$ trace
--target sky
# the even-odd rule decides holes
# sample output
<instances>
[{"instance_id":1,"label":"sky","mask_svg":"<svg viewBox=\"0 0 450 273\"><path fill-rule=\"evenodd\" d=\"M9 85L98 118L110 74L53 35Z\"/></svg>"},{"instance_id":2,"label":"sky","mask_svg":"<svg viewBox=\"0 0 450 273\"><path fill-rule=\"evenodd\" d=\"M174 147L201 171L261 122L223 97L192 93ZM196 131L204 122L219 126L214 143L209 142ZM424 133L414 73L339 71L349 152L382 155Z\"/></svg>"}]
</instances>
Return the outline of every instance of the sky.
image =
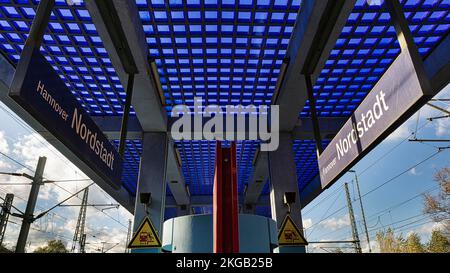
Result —
<instances>
[{"instance_id":1,"label":"sky","mask_svg":"<svg viewBox=\"0 0 450 273\"><path fill-rule=\"evenodd\" d=\"M437 194L437 184L432 178L437 170L450 165L450 148L437 153L439 147L449 146L450 142L434 143L409 142L417 128L416 138L450 139L450 118L440 119L429 122L427 118L445 115L443 113L425 105L419 112L414 115L372 151L353 168L358 176L371 244L373 251L378 250L374 239L376 232L392 226L396 233L406 236L412 232L417 232L421 237L423 243L427 241L432 230L441 226L423 214L423 193ZM24 172L32 175L30 169L34 171L39 156L47 156L44 177L51 180L78 180L71 182L58 182L41 186L36 209L37 213L46 210L92 182L67 159L7 108L4 104L0 103L0 152L13 158L17 163L0 154L0 172ZM351 241L350 221L343 188L345 182L349 182L349 188L363 250L367 252L368 246L363 230L360 206L357 199L353 173L348 173L303 209L302 214L305 234L308 241ZM123 208L110 208L101 212L102 207L87 207L87 252L99 252L103 249L109 252L124 252L128 226L128 222L133 216ZM31 252L51 239L61 239L70 250L80 207L58 207L33 224L28 238L27 251ZM16 185L30 182L26 178L4 175L0 175L0 197L4 198L7 192L15 193L14 205L20 210L24 210L30 189L30 185ZM95 185L90 187L88 204L117 204L111 197ZM12 217L6 231L5 245L11 249L16 243L20 227L20 219ZM331 251L338 247L345 251L353 251L348 243L340 244L311 244L308 248L308 252L320 252ZM450 84L435 97L450 99ZM70 199L67 204L80 205L82 194ZM450 109L449 102L433 102L443 108Z\"/></svg>"},{"instance_id":2,"label":"sky","mask_svg":"<svg viewBox=\"0 0 450 273\"><path fill-rule=\"evenodd\" d=\"M37 133L7 109L5 105L0 103L0 151L19 162L16 163L0 154L0 172L13 172L33 174L29 169L35 170L39 156L47 156L47 161L45 166L44 177L48 180L79 180L71 182L58 182L41 186L36 207L36 214L46 210L57 204L66 198L92 183L82 172ZM99 252L103 249L109 252L124 252L129 220L133 219L131 214L122 207L118 209L110 207L87 207L86 220L86 252ZM46 244L47 240L56 239L62 240L69 250L72 246L72 241L79 213L80 206L72 207L58 207L33 224L28 239L27 252L32 252L38 247ZM21 211L25 210L27 200L31 187L27 185L11 185L11 183L29 183L29 179L14 176L0 175L0 197L4 198L7 193L15 193L14 205ZM21 218L10 217L10 223L7 227L4 243L10 249L15 246L20 228ZM110 196L94 184L89 190L88 204L118 204ZM63 204L81 205L82 192L77 196Z\"/></svg>"},{"instance_id":3,"label":"sky","mask_svg":"<svg viewBox=\"0 0 450 273\"><path fill-rule=\"evenodd\" d=\"M441 224L432 222L430 218L423 214L423 193L438 194L438 185L433 179L434 174L439 170L445 167L450 167L450 149L445 149L437 153L439 147L450 147L450 142L411 142L414 136L418 139L443 139L450 140L450 118L438 119L431 122L426 119L433 117L444 116L444 113L426 105L401 126L352 168L357 173L369 235L370 244L373 251L378 251L375 239L376 233L391 226L397 235L407 236L412 232L418 233L423 243L427 242L433 229L440 228ZM306 237L308 241L345 241L352 240L350 221L343 184L348 183L349 190L355 215L359 237L363 251L368 251L368 246L362 223L362 216L355 181L355 173L347 173L332 186L309 204L302 210L302 214ZM348 243L340 244L311 244L308 250L312 252L323 252L332 251L339 246L344 251L354 251ZM450 99L450 84L437 95L434 99ZM450 106L450 102L431 102L434 104L448 110Z\"/></svg>"}]
</instances>

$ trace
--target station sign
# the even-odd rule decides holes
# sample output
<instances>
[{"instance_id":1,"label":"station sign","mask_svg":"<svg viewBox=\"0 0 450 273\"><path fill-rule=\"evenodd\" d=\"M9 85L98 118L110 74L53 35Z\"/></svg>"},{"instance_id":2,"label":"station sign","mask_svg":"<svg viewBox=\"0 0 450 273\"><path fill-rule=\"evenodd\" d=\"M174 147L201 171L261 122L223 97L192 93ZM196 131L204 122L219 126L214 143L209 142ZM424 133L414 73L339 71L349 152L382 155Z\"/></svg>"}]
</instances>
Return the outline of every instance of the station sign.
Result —
<instances>
[{"instance_id":1,"label":"station sign","mask_svg":"<svg viewBox=\"0 0 450 273\"><path fill-rule=\"evenodd\" d=\"M11 87L9 95L73 153L111 186L115 189L121 189L122 160L116 149L103 133L76 99L64 82L54 70L37 48L27 45L23 50Z\"/></svg>"},{"instance_id":2,"label":"station sign","mask_svg":"<svg viewBox=\"0 0 450 273\"><path fill-rule=\"evenodd\" d=\"M319 157L318 162L322 188L327 188L338 179L364 156L396 129L430 98L430 85L425 75L417 73L415 64L408 50L404 49L373 88Z\"/></svg>"}]
</instances>

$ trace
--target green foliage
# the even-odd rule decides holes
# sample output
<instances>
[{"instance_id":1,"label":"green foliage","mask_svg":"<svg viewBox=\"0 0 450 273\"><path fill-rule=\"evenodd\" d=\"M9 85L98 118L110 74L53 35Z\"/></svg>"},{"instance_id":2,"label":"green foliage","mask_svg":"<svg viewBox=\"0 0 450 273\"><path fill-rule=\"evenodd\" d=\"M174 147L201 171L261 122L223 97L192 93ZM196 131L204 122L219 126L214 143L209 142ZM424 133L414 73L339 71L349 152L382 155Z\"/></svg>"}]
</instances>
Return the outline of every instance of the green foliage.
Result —
<instances>
[{"instance_id":1,"label":"green foliage","mask_svg":"<svg viewBox=\"0 0 450 273\"><path fill-rule=\"evenodd\" d=\"M380 248L380 252L383 253L401 253L402 251L403 245L405 240L404 239L401 234L400 236L395 237L394 230L390 228L386 229L388 230L383 230L378 232L376 235L376 240Z\"/></svg>"},{"instance_id":2,"label":"green foliage","mask_svg":"<svg viewBox=\"0 0 450 273\"><path fill-rule=\"evenodd\" d=\"M381 253L450 253L450 242L443 231L434 229L429 240L426 244L422 244L420 237L417 233L411 233L405 241L402 235L395 236L394 230L390 228L386 229L388 230L379 231L376 236L376 240L378 244Z\"/></svg>"},{"instance_id":3,"label":"green foliage","mask_svg":"<svg viewBox=\"0 0 450 273\"><path fill-rule=\"evenodd\" d=\"M450 243L448 239L441 230L433 230L430 240L427 246L427 248L428 252L433 253L450 253Z\"/></svg>"},{"instance_id":4,"label":"green foliage","mask_svg":"<svg viewBox=\"0 0 450 273\"><path fill-rule=\"evenodd\" d=\"M65 245L64 244L61 240L52 240L47 243L47 246L40 247L35 250L34 253L68 253L68 250L67 250Z\"/></svg>"},{"instance_id":5,"label":"green foliage","mask_svg":"<svg viewBox=\"0 0 450 273\"><path fill-rule=\"evenodd\" d=\"M438 194L434 196L429 194L425 194L424 203L424 212L430 216L435 222L443 223L443 229L442 231L447 238L450 238L450 168L446 167L441 170L435 174L434 179L438 184L440 190Z\"/></svg>"},{"instance_id":6,"label":"green foliage","mask_svg":"<svg viewBox=\"0 0 450 273\"><path fill-rule=\"evenodd\" d=\"M426 253L425 248L422 244L420 238L418 234L414 232L415 233L410 234L406 240L403 246L404 249L403 249L405 253Z\"/></svg>"}]
</instances>

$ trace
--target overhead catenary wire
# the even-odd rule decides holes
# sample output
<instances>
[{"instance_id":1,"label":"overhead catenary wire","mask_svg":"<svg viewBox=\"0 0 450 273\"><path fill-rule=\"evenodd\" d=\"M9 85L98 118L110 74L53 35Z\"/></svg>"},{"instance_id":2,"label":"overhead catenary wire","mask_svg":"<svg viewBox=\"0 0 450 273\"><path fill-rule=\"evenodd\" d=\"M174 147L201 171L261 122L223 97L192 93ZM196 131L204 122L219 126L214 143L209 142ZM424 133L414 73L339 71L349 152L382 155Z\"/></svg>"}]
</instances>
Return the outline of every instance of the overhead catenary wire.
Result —
<instances>
[{"instance_id":1,"label":"overhead catenary wire","mask_svg":"<svg viewBox=\"0 0 450 273\"><path fill-rule=\"evenodd\" d=\"M337 194L335 199L334 200L330 205L326 211L321 218L321 220L313 225L312 225L308 228L311 229L309 234L308 237L311 236L312 232L316 229L312 228L314 227L321 223L325 220L329 218L330 216L325 217L330 209L331 209L336 202L340 196L340 194ZM339 193L341 193L340 191ZM334 212L333 214L335 214Z\"/></svg>"},{"instance_id":2,"label":"overhead catenary wire","mask_svg":"<svg viewBox=\"0 0 450 273\"><path fill-rule=\"evenodd\" d=\"M382 187L391 182L395 180L399 177L403 175L408 172L424 163L429 160L433 158L439 154L443 152L443 150L439 150L427 157L421 161L415 164L404 171L400 173L389 179L383 183L369 191L363 194L361 197L364 197L368 195Z\"/></svg>"},{"instance_id":3,"label":"overhead catenary wire","mask_svg":"<svg viewBox=\"0 0 450 273\"><path fill-rule=\"evenodd\" d=\"M110 215L106 213L100 209L94 206L94 208L105 215L109 218L111 219L122 226L122 227L127 229L127 226L121 222ZM0 151L0 155L1 154L10 159L14 162L23 167L31 171L32 172L34 172L34 170L30 167L14 159ZM67 193L71 195L73 195L73 193L55 183L54 185ZM75 197L81 200L81 198L77 196ZM44 177L46 180L50 180L48 179ZM91 205L89 202L88 205Z\"/></svg>"},{"instance_id":4,"label":"overhead catenary wire","mask_svg":"<svg viewBox=\"0 0 450 273\"><path fill-rule=\"evenodd\" d=\"M372 230L377 229L376 227L380 222L380 217L384 215L386 210L388 212L389 212L400 207L428 192L430 192L430 190L426 190L417 195L414 196L406 200L394 205L379 212L373 214L368 219L372 218L377 217L377 223L369 228L369 232ZM342 227L337 229L333 231L323 234L320 235L322 236L327 236L342 230L348 228L348 226L344 226ZM391 219L391 223L388 225L381 225L384 226L388 226L394 224ZM434 187L435 190L438 187ZM361 220L357 221L361 223ZM379 214L381 213L380 212L384 213L384 214ZM424 214L419 214L422 215Z\"/></svg>"},{"instance_id":5,"label":"overhead catenary wire","mask_svg":"<svg viewBox=\"0 0 450 273\"><path fill-rule=\"evenodd\" d=\"M315 208L322 203L327 200L335 194L337 194L341 189L343 186L344 185L340 185L340 186L336 188L333 192L329 194L325 197L322 199L312 207L303 213L305 215L309 213Z\"/></svg>"},{"instance_id":6,"label":"overhead catenary wire","mask_svg":"<svg viewBox=\"0 0 450 273\"><path fill-rule=\"evenodd\" d=\"M21 214L24 214L24 212L19 209L12 204L11 205L12 209L13 208ZM2 199L2 201L7 201L2 197L0 195L0 199Z\"/></svg>"},{"instance_id":7,"label":"overhead catenary wire","mask_svg":"<svg viewBox=\"0 0 450 273\"><path fill-rule=\"evenodd\" d=\"M36 136L36 131L34 130L27 124L18 117L12 111L7 108L3 107L0 103L0 109L1 109L5 112L13 119L23 128L30 133L33 138L39 142L42 146L47 147L48 147L48 144L46 143L41 139ZM59 153L58 153L54 150L50 148L48 150L51 152L56 156L63 162L73 170L77 173L77 169L75 169L73 165L69 164L71 163ZM31 170L29 167L25 167L27 168Z\"/></svg>"},{"instance_id":8,"label":"overhead catenary wire","mask_svg":"<svg viewBox=\"0 0 450 273\"><path fill-rule=\"evenodd\" d=\"M0 108L6 112L20 125L26 130L30 132L35 139L43 145L46 146L48 145L36 136L34 131L11 113L4 108L4 107L0 105ZM33 168L22 163L2 152L1 154L16 164L28 170L34 174ZM64 182L93 181L88 178L86 179L62 179L56 180L46 181L47 183L51 183L55 185L60 182ZM94 208L99 211L109 218L115 222L119 224L124 228L126 228L126 226L118 220L96 207ZM77 172L72 165L68 164L67 159L62 158L60 154L56 153L54 150L50 149L49 150L64 162L64 163L76 171L74 172L78 174L78 170ZM68 219L56 213L52 212L52 214L58 216L68 222ZM5 186L11 186L15 183L4 183ZM22 201L26 202L26 199L15 195ZM70 192L63 188L58 186L58 187L67 192L70 193ZM44 211L43 207L37 206L40 210ZM4 185L1 182L0 185Z\"/></svg>"},{"instance_id":9,"label":"overhead catenary wire","mask_svg":"<svg viewBox=\"0 0 450 273\"><path fill-rule=\"evenodd\" d=\"M373 167L380 162L381 162L381 160L387 156L404 143L406 143L409 138L415 134L416 133L412 132L406 138L402 139L402 141L390 149L385 153L374 161L374 162L359 173L359 176L361 176L371 168ZM323 199L318 203L316 204L306 212L304 213L307 214L311 211L321 203L326 200L338 191L338 189L336 189L336 190ZM426 121L420 128L416 129L416 132L419 131L427 125L430 121ZM339 186L342 187L342 186L343 185Z\"/></svg>"},{"instance_id":10,"label":"overhead catenary wire","mask_svg":"<svg viewBox=\"0 0 450 273\"><path fill-rule=\"evenodd\" d=\"M362 195L362 197L364 197L372 193L390 183L411 170L412 169L417 167L434 157L440 153L441 153L445 150L438 150L438 151L429 156L417 163L391 178L386 181L380 185L376 187ZM346 208L346 206L342 206L342 207L336 210L320 221L309 227L307 228L311 228L319 224L332 216ZM352 203L358 200L360 199L352 201Z\"/></svg>"},{"instance_id":11,"label":"overhead catenary wire","mask_svg":"<svg viewBox=\"0 0 450 273\"><path fill-rule=\"evenodd\" d=\"M386 157L403 144L407 142L410 137L416 135L418 131L422 130L425 126L429 124L431 121L427 120L419 127L418 126L418 121L417 123L417 127L415 131L416 132L411 132L408 136L402 139L402 141L397 144L382 155L378 158L371 164L359 173L359 176L361 176L365 173L370 169L379 163L380 161ZM338 188L326 197L321 200L307 211L303 214L307 214L309 213L315 208L322 203L335 194L340 189ZM341 208L334 213L336 213L342 210L344 208ZM358 201L359 197L354 200L352 201ZM436 148L438 147L434 147L432 148Z\"/></svg>"},{"instance_id":12,"label":"overhead catenary wire","mask_svg":"<svg viewBox=\"0 0 450 273\"><path fill-rule=\"evenodd\" d=\"M377 212L369 216L368 219L372 219L372 218L381 216L385 214L410 202L411 201L423 196L425 194L436 190L440 188L438 186L434 186L430 188L417 194L407 199L380 211Z\"/></svg>"}]
</instances>

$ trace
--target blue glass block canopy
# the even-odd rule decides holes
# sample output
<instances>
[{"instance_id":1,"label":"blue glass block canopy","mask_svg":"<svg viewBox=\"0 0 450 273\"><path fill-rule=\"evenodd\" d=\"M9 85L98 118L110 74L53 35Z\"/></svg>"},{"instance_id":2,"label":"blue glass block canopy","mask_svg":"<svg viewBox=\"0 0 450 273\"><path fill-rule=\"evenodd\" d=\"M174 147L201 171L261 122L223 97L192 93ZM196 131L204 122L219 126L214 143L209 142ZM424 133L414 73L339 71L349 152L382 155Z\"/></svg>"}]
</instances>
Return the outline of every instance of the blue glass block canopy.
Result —
<instances>
[{"instance_id":1,"label":"blue glass block canopy","mask_svg":"<svg viewBox=\"0 0 450 273\"><path fill-rule=\"evenodd\" d=\"M386 8L384 1L371 1L382 3L369 5L366 0L358 0L325 65L314 87L318 116L350 116L398 55L400 51L395 31L390 19L389 13ZM450 0L401 0L402 5L416 44L421 54L425 58L434 47L449 33L450 25ZM309 102L299 115L304 117L309 116Z\"/></svg>"},{"instance_id":2,"label":"blue glass block canopy","mask_svg":"<svg viewBox=\"0 0 450 273\"><path fill-rule=\"evenodd\" d=\"M122 105L125 99L125 93L96 29L86 8L84 2L73 6L67 5L65 0L57 0L51 16L49 25L43 40L42 53L64 81L69 89L88 112L92 115L123 115ZM12 63L17 64L37 8L38 1L14 0L0 0L0 50Z\"/></svg>"},{"instance_id":3,"label":"blue glass block canopy","mask_svg":"<svg viewBox=\"0 0 450 273\"><path fill-rule=\"evenodd\" d=\"M301 0L135 0L150 56L155 58L166 101L165 108L169 117L172 107L181 103L193 107L195 97L201 97L204 105L212 104L225 105L270 105L282 63L287 50L298 13L301 9ZM370 6L366 0L358 0L327 60L314 87L318 115L322 117L349 117L400 52L395 32L383 1L372 1ZM64 0L57 0L41 50L74 95L91 115L104 116L121 116L125 96L123 88L85 4L70 6ZM422 56L426 58L450 31L450 0L400 0L415 40ZM0 51L12 64L17 64L39 1L35 0L0 0ZM176 145L181 155L183 175L192 195L212 195L215 159L215 142L205 141L177 141ZM296 140L293 147L300 191L318 175L317 159L314 140ZM131 194L135 195L142 144L141 140L127 140L124 160L123 185ZM251 180L254 170L252 163L254 155L259 143L255 141L240 141L237 146L238 182L239 194L243 194L245 186ZM210 213L211 207L195 207L196 213ZM298 116L310 117L309 102ZM258 207L257 212L263 215L271 214L266 207ZM269 194L270 180L264 188L263 194ZM167 209L168 216L177 212L172 209Z\"/></svg>"},{"instance_id":4,"label":"blue glass block canopy","mask_svg":"<svg viewBox=\"0 0 450 273\"><path fill-rule=\"evenodd\" d=\"M127 190L129 192L134 195L136 194L137 185L139 168L140 158L142 151L142 142L139 140L126 140L125 151L123 159L123 164L122 183ZM118 150L119 144L119 140L114 140L113 143Z\"/></svg>"},{"instance_id":5,"label":"blue glass block canopy","mask_svg":"<svg viewBox=\"0 0 450 273\"><path fill-rule=\"evenodd\" d=\"M193 195L211 195L213 190L215 166L215 157L216 145L215 141L175 141L176 145L180 153L182 164L182 168L186 184L189 188L190 193ZM252 163L255 152L260 142L256 141L240 141L237 143L236 154L237 163L238 185L238 192L242 195L246 183L250 180L254 170Z\"/></svg>"},{"instance_id":6,"label":"blue glass block canopy","mask_svg":"<svg viewBox=\"0 0 450 273\"><path fill-rule=\"evenodd\" d=\"M296 18L301 4L300 0L226 0L220 1L208 0L204 1L196 0L180 1L136 0L141 20L149 48L149 54L155 58L167 102L166 109L170 112L173 106L179 104L193 105L194 97L201 97L205 104L232 105L240 104L269 105L272 97Z\"/></svg>"}]
</instances>

